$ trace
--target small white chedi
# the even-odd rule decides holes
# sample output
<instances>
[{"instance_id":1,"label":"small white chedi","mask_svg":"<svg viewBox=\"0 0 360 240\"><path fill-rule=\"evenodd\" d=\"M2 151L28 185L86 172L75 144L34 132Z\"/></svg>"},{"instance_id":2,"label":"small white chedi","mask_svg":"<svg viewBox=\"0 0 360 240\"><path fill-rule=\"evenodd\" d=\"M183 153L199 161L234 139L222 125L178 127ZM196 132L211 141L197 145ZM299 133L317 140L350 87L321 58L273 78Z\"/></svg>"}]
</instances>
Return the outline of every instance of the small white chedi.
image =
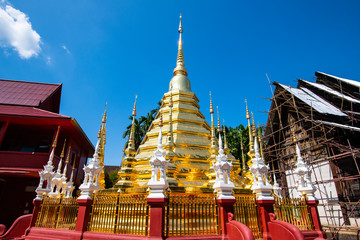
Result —
<instances>
[{"instance_id":1,"label":"small white chedi","mask_svg":"<svg viewBox=\"0 0 360 240\"><path fill-rule=\"evenodd\" d=\"M273 189L272 185L269 183L268 178L268 172L269 168L264 162L260 154L259 149L257 138L258 137L255 137L254 142L254 146L255 156L252 160L252 164L253 164L250 169L250 170L253 175L253 180L254 178L253 184L251 189L256 195L257 200L273 200L273 197L271 196L271 192Z\"/></svg>"},{"instance_id":2,"label":"small white chedi","mask_svg":"<svg viewBox=\"0 0 360 240\"><path fill-rule=\"evenodd\" d=\"M305 196L306 196L308 201L309 200L316 200L316 198L314 194L316 190L316 187L312 184L311 177L311 171L301 156L301 152L297 142L296 145L296 156L297 154L296 168L294 171L297 177L296 186L297 192L298 192L300 196L298 197Z\"/></svg>"},{"instance_id":3,"label":"small white chedi","mask_svg":"<svg viewBox=\"0 0 360 240\"><path fill-rule=\"evenodd\" d=\"M221 136L219 133L219 151L217 157L216 155L216 160L217 160L213 165L214 170L216 175L216 179L214 184L213 187L217 193L217 198L220 199L235 199L233 195L232 196L232 191L235 187L233 183L231 182L230 177L230 173L233 166L232 165L228 160L227 162L227 157L224 153L223 145Z\"/></svg>"},{"instance_id":4,"label":"small white chedi","mask_svg":"<svg viewBox=\"0 0 360 240\"><path fill-rule=\"evenodd\" d=\"M150 189L150 193L147 198L166 198L165 191L168 187L169 185L166 178L166 171L170 161L165 159L166 153L162 146L162 115L160 115L160 121L159 125L160 129L158 140L158 144L157 148L154 153L154 155L150 160L149 162L151 166L152 175L148 183L147 183Z\"/></svg>"},{"instance_id":5,"label":"small white chedi","mask_svg":"<svg viewBox=\"0 0 360 240\"><path fill-rule=\"evenodd\" d=\"M92 199L92 197L93 193L101 189L101 188L99 184L99 180L100 172L101 174L103 168L100 165L99 155L101 138L102 137L98 136L98 140L95 148L95 152L93 156L90 160L88 164L84 167L84 172L85 174L83 183L80 185L79 189L81 190L81 194L79 198L77 199Z\"/></svg>"},{"instance_id":6,"label":"small white chedi","mask_svg":"<svg viewBox=\"0 0 360 240\"><path fill-rule=\"evenodd\" d=\"M52 190L51 186L52 182L52 179L55 173L53 172L54 166L53 167L53 162L55 147L53 147L46 166L45 164L44 166L44 170L40 171L39 173L40 179L39 184L36 190L37 195L35 199L36 200L42 200L44 196Z\"/></svg>"}]
</instances>

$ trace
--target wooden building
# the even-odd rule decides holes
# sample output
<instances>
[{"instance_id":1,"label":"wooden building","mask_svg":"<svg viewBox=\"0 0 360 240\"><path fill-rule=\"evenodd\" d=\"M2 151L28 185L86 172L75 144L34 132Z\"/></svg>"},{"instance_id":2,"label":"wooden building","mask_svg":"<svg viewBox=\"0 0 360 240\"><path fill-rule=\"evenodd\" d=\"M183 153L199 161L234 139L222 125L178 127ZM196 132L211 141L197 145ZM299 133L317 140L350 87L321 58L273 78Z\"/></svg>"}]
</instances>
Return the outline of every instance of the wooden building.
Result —
<instances>
[{"instance_id":1,"label":"wooden building","mask_svg":"<svg viewBox=\"0 0 360 240\"><path fill-rule=\"evenodd\" d=\"M360 82L337 77L316 71L316 82L299 79L297 88L295 88L274 82L275 90L265 132L267 147L264 153L267 161L275 170L275 174L282 186L283 195L297 196L297 192L295 186L296 178L293 173L295 161L295 153L294 136L299 142L303 157L311 167L312 173L312 179L318 189L315 194L320 201L319 211L321 219L323 225L329 227L331 231L335 232L340 228L350 228L357 225L360 215L360 208L356 203L360 197L360 173L359 168L360 144L359 140L360 136Z\"/></svg>"},{"instance_id":2,"label":"wooden building","mask_svg":"<svg viewBox=\"0 0 360 240\"><path fill-rule=\"evenodd\" d=\"M94 149L92 144L75 119L70 117L59 114L62 84L52 84L29 82L6 80L0 80L0 214L0 222L9 226L18 216L32 212L32 201L35 197L35 190L39 182L39 176L38 172L41 171L49 159L50 149L58 127L60 125L60 130L57 147L55 153L54 161L55 171L58 164L65 140L66 138L65 155L70 150L70 159L67 174L69 178L73 167L74 167L75 181L75 185L79 185L82 181L83 175L83 168L87 161L88 157L92 156Z\"/></svg>"}]
</instances>

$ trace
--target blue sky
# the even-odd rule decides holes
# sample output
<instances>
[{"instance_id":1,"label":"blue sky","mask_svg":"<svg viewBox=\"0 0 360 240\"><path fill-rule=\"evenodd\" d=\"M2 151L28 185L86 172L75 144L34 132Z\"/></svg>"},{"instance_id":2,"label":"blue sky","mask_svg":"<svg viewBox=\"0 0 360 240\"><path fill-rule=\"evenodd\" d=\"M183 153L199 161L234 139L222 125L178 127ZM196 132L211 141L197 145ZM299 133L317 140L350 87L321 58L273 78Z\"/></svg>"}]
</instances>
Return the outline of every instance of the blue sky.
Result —
<instances>
[{"instance_id":1,"label":"blue sky","mask_svg":"<svg viewBox=\"0 0 360 240\"><path fill-rule=\"evenodd\" d=\"M9 1L0 0L0 78L53 83L63 83L60 113L76 118L90 139L95 142L105 103L108 102L108 129L105 161L106 165L120 165L124 140L121 135L128 124L135 95L138 94L138 115L143 115L155 107L166 91L176 62L179 13L183 14L183 37L185 61L193 91L200 100L201 111L209 120L209 90L213 95L214 106L219 106L221 116L227 125L234 126L246 124L244 98L248 99L250 110L254 112L256 122L265 124L270 104L271 91L265 73L271 80L294 86L297 78L313 80L315 70L350 79L360 80L360 1L354 1L163 1L116 0L98 1L85 0L71 1L51 1L47 0Z\"/></svg>"}]
</instances>

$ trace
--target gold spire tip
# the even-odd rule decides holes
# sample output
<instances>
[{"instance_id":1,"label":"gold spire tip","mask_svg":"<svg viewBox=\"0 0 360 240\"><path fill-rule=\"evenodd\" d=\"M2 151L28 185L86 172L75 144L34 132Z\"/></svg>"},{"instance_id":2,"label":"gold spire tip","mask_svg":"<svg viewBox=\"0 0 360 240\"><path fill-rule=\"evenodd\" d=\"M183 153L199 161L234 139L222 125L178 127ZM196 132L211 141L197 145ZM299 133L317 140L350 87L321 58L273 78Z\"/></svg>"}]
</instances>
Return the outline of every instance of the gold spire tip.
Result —
<instances>
[{"instance_id":1,"label":"gold spire tip","mask_svg":"<svg viewBox=\"0 0 360 240\"><path fill-rule=\"evenodd\" d=\"M247 99L245 99L246 107L246 119L250 119L249 109L248 108Z\"/></svg>"},{"instance_id":2,"label":"gold spire tip","mask_svg":"<svg viewBox=\"0 0 360 240\"><path fill-rule=\"evenodd\" d=\"M213 104L212 100L211 91L210 92L210 114L213 114L214 113Z\"/></svg>"},{"instance_id":3,"label":"gold spire tip","mask_svg":"<svg viewBox=\"0 0 360 240\"><path fill-rule=\"evenodd\" d=\"M218 132L222 132L222 130L220 124L219 114L218 105L217 107L217 114L218 120L218 124L217 129L218 127Z\"/></svg>"},{"instance_id":4,"label":"gold spire tip","mask_svg":"<svg viewBox=\"0 0 360 240\"><path fill-rule=\"evenodd\" d=\"M62 150L60 157L60 158L64 158L65 147L66 145L66 140L65 138Z\"/></svg>"},{"instance_id":5,"label":"gold spire tip","mask_svg":"<svg viewBox=\"0 0 360 240\"><path fill-rule=\"evenodd\" d=\"M180 19L178 32L181 33L183 32L182 23L182 15L180 12Z\"/></svg>"},{"instance_id":6,"label":"gold spire tip","mask_svg":"<svg viewBox=\"0 0 360 240\"><path fill-rule=\"evenodd\" d=\"M132 116L135 117L136 115L136 105L137 95L135 95L135 100L133 109Z\"/></svg>"}]
</instances>

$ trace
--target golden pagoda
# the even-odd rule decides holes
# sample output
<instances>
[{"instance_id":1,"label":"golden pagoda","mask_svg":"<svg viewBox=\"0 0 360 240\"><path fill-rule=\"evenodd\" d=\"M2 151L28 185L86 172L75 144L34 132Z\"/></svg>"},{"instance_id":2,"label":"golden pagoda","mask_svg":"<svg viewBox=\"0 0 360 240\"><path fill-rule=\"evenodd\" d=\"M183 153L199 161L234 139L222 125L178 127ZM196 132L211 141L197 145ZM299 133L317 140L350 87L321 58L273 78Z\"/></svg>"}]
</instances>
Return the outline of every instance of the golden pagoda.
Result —
<instances>
[{"instance_id":1,"label":"golden pagoda","mask_svg":"<svg viewBox=\"0 0 360 240\"><path fill-rule=\"evenodd\" d=\"M169 185L170 191L177 192L188 192L192 193L213 191L211 187L215 176L213 173L212 164L218 151L217 141L214 128L212 100L210 100L211 128L207 123L204 116L200 111L199 101L195 94L191 91L191 86L187 71L185 67L183 49L182 35L183 31L180 14L178 52L176 66L173 72L173 77L170 82L169 87L169 91L164 94L159 112L149 128L147 133L135 154L133 149L125 151L125 156L120 173L120 178L116 186L125 191L146 192L148 188L147 184L151 176L151 168L149 161L157 147L160 128L160 112L163 118L162 134L167 137L164 146L166 153L166 158L170 161L167 173L167 178ZM237 187L244 186L238 174L232 174L231 177ZM234 166L234 173L238 171L240 164L234 157L230 157L230 160ZM132 141L132 134L130 134L129 143Z\"/></svg>"},{"instance_id":2,"label":"golden pagoda","mask_svg":"<svg viewBox=\"0 0 360 240\"><path fill-rule=\"evenodd\" d=\"M104 114L103 114L101 123L100 128L98 134L98 138L100 138L101 139L99 149L99 155L98 157L100 161L100 165L103 169L104 170L100 173L99 180L99 184L102 190L103 189L105 188L105 183L104 164L105 145L106 143L106 130L107 112L107 104L106 102L105 109Z\"/></svg>"}]
</instances>

